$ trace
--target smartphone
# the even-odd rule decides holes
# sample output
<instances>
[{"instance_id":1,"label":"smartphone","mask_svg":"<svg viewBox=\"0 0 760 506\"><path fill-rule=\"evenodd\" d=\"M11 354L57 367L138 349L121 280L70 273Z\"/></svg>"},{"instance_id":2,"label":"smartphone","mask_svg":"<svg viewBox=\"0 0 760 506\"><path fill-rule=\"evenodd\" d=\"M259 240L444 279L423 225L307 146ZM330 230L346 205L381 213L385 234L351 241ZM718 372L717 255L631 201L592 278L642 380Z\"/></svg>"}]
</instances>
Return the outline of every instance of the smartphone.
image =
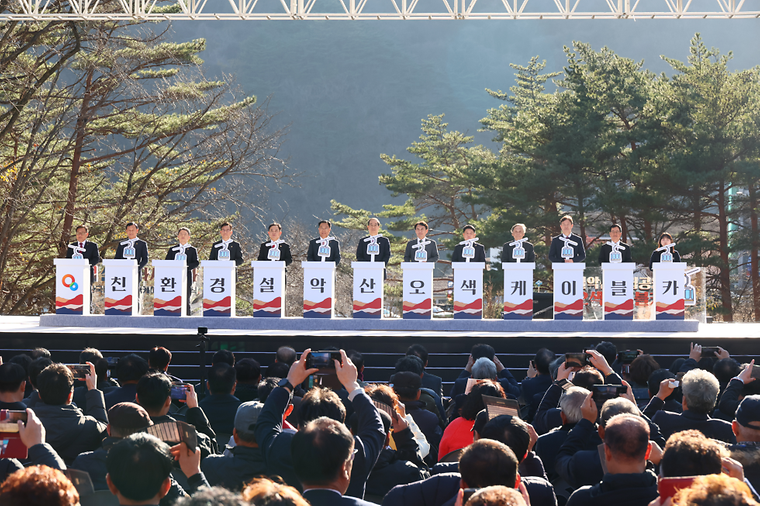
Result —
<instances>
[{"instance_id":1,"label":"smartphone","mask_svg":"<svg viewBox=\"0 0 760 506\"><path fill-rule=\"evenodd\" d=\"M639 355L639 350L626 350L618 353L618 360L623 364L631 364Z\"/></svg>"},{"instance_id":2,"label":"smartphone","mask_svg":"<svg viewBox=\"0 0 760 506\"><path fill-rule=\"evenodd\" d=\"M2 409L0 412L0 432L18 432L18 427L17 423L20 419L25 425L27 421L27 412L24 410L12 410Z\"/></svg>"},{"instance_id":3,"label":"smartphone","mask_svg":"<svg viewBox=\"0 0 760 506\"><path fill-rule=\"evenodd\" d=\"M84 381L86 377L90 372L90 367L86 364L64 364L70 369L75 380Z\"/></svg>"},{"instance_id":4,"label":"smartphone","mask_svg":"<svg viewBox=\"0 0 760 506\"><path fill-rule=\"evenodd\" d=\"M623 385L594 384L592 388L593 399L598 406L602 406L607 400L617 398L622 394L626 392L627 388Z\"/></svg>"},{"instance_id":5,"label":"smartphone","mask_svg":"<svg viewBox=\"0 0 760 506\"><path fill-rule=\"evenodd\" d=\"M186 400L188 387L185 383L172 383L170 396L172 400Z\"/></svg>"},{"instance_id":6,"label":"smartphone","mask_svg":"<svg viewBox=\"0 0 760 506\"><path fill-rule=\"evenodd\" d=\"M335 365L333 361L334 359L341 363L341 356L339 350L319 350L315 351L311 351L306 359L306 369L316 368L326 372L335 369Z\"/></svg>"},{"instance_id":7,"label":"smartphone","mask_svg":"<svg viewBox=\"0 0 760 506\"><path fill-rule=\"evenodd\" d=\"M464 489L464 491L462 503L463 505L467 503L467 501L479 490L475 488L466 488L468 489Z\"/></svg>"},{"instance_id":8,"label":"smartphone","mask_svg":"<svg viewBox=\"0 0 760 506\"><path fill-rule=\"evenodd\" d=\"M679 387L680 385L680 381L676 379L673 379L669 381L669 386L674 389Z\"/></svg>"},{"instance_id":9,"label":"smartphone","mask_svg":"<svg viewBox=\"0 0 760 506\"><path fill-rule=\"evenodd\" d=\"M701 357L704 358L716 358L715 354L719 352L719 348L717 347L702 347Z\"/></svg>"},{"instance_id":10,"label":"smartphone","mask_svg":"<svg viewBox=\"0 0 760 506\"><path fill-rule=\"evenodd\" d=\"M659 478L658 483L658 492L662 503L667 499L673 497L678 490L690 487L696 477L692 476L693 477L681 477Z\"/></svg>"},{"instance_id":11,"label":"smartphone","mask_svg":"<svg viewBox=\"0 0 760 506\"><path fill-rule=\"evenodd\" d=\"M565 356L567 367L583 367L587 365L591 365L588 354L585 351L577 353L566 353Z\"/></svg>"}]
</instances>

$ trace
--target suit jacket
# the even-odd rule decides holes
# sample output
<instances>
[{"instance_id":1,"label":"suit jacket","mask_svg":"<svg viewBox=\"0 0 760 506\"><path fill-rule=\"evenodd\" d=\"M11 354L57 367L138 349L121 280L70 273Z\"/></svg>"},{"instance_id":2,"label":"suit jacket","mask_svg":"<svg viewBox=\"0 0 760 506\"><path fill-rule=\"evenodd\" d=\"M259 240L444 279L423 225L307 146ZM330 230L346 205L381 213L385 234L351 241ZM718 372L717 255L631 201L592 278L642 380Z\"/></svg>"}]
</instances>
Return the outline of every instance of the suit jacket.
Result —
<instances>
[{"instance_id":1,"label":"suit jacket","mask_svg":"<svg viewBox=\"0 0 760 506\"><path fill-rule=\"evenodd\" d=\"M443 396L442 383L442 378L435 375L429 373L425 371L422 377L422 387L427 388L438 394L439 398Z\"/></svg>"},{"instance_id":2,"label":"suit jacket","mask_svg":"<svg viewBox=\"0 0 760 506\"><path fill-rule=\"evenodd\" d=\"M437 262L439 258L439 254L437 244L434 240L427 238L430 243L425 245L425 250L427 253L427 262ZM404 255L404 262L414 262L414 256L418 248L413 247L419 242L416 238L407 243Z\"/></svg>"},{"instance_id":3,"label":"suit jacket","mask_svg":"<svg viewBox=\"0 0 760 506\"><path fill-rule=\"evenodd\" d=\"M292 258L291 254L290 247L287 243L281 243L277 246L280 252L280 260L285 262L286 266L290 265L292 262ZM269 241L261 244L257 260L262 261L268 260L268 250L272 248L266 245Z\"/></svg>"},{"instance_id":4,"label":"suit jacket","mask_svg":"<svg viewBox=\"0 0 760 506\"><path fill-rule=\"evenodd\" d=\"M228 249L230 253L230 260L235 262L236 266L242 265L243 261L243 255L240 246L235 240L228 244ZM212 245L210 253L209 260L218 260L218 253L221 249L222 241L218 241Z\"/></svg>"},{"instance_id":5,"label":"suit jacket","mask_svg":"<svg viewBox=\"0 0 760 506\"><path fill-rule=\"evenodd\" d=\"M387 237L377 237L377 243L379 246L379 254L375 256L375 261L382 261L387 265L391 256L390 243ZM359 240L356 252L356 260L360 262L371 262L371 256L367 252L367 245L370 243L364 241L370 236L367 236Z\"/></svg>"},{"instance_id":6,"label":"suit jacket","mask_svg":"<svg viewBox=\"0 0 760 506\"><path fill-rule=\"evenodd\" d=\"M564 260L561 255L561 251L565 243L560 240L561 234L553 238L550 246L549 257L550 262L557 263L564 263ZM577 243L577 246L572 246L574 250L574 256L572 259L574 263L583 262L586 257L585 250L582 238L575 234L571 234L569 239Z\"/></svg>"},{"instance_id":7,"label":"suit jacket","mask_svg":"<svg viewBox=\"0 0 760 506\"><path fill-rule=\"evenodd\" d=\"M313 261L317 262L323 260L318 254L321 238L317 238L310 241L307 253L307 261ZM325 261L335 262L336 266L340 263L341 256L340 253L340 243L334 239L329 241L330 252L330 256L325 258Z\"/></svg>"},{"instance_id":8,"label":"suit jacket","mask_svg":"<svg viewBox=\"0 0 760 506\"><path fill-rule=\"evenodd\" d=\"M673 413L665 411L657 411L652 418L652 421L659 426L663 436L667 439L674 433L689 429L696 429L703 433L706 437L732 444L736 443L736 439L733 433L731 423L723 420L712 418L706 414L700 414L687 410L682 413ZM651 400L647 407L647 411L651 411L651 407L664 404L662 400L655 396Z\"/></svg>"},{"instance_id":9,"label":"suit jacket","mask_svg":"<svg viewBox=\"0 0 760 506\"><path fill-rule=\"evenodd\" d=\"M185 253L187 257L186 263L187 265L187 274L188 272L187 282L191 285L193 281L192 274L192 270L196 268L200 265L196 248L192 246L185 248ZM166 260L174 260L176 256L179 252L173 248L179 246L179 244L174 246L167 251Z\"/></svg>"},{"instance_id":10,"label":"suit jacket","mask_svg":"<svg viewBox=\"0 0 760 506\"><path fill-rule=\"evenodd\" d=\"M624 506L646 506L659 495L657 476L651 471L647 470L643 473L637 474L605 474L602 481L590 486L586 486L575 491L569 499L565 506L607 506L611 505Z\"/></svg>"},{"instance_id":11,"label":"suit jacket","mask_svg":"<svg viewBox=\"0 0 760 506\"><path fill-rule=\"evenodd\" d=\"M93 269L92 267L96 266L101 260L99 253L97 244L93 242L86 240L84 246L85 251L82 254L83 258L87 259L91 266L90 273L91 285L95 281ZM74 253L73 248L67 248L66 254L66 258L72 258ZM78 246L78 240L69 244Z\"/></svg>"},{"instance_id":12,"label":"suit jacket","mask_svg":"<svg viewBox=\"0 0 760 506\"><path fill-rule=\"evenodd\" d=\"M311 489L303 492L303 497L308 500L312 506L374 506L374 504L354 497L341 495L338 491L323 489Z\"/></svg>"},{"instance_id":13,"label":"suit jacket","mask_svg":"<svg viewBox=\"0 0 760 506\"><path fill-rule=\"evenodd\" d=\"M649 264L650 270L653 270L653 263L660 262L662 251L653 251L650 260ZM680 262L681 260L680 254L674 249L672 249L673 257L673 262Z\"/></svg>"},{"instance_id":14,"label":"suit jacket","mask_svg":"<svg viewBox=\"0 0 760 506\"><path fill-rule=\"evenodd\" d=\"M602 246L599 253L599 263L608 263L610 254L612 251L612 246L605 243ZM626 248L621 250L622 258L623 263L633 263L632 254L632 250L631 246L621 241L620 244Z\"/></svg>"},{"instance_id":15,"label":"suit jacket","mask_svg":"<svg viewBox=\"0 0 760 506\"><path fill-rule=\"evenodd\" d=\"M135 260L137 260L139 269L141 269L147 265L149 257L147 243L141 239L137 239L134 244L135 254ZM120 243L118 244L114 259L125 259L123 252L125 245Z\"/></svg>"},{"instance_id":16,"label":"suit jacket","mask_svg":"<svg viewBox=\"0 0 760 506\"><path fill-rule=\"evenodd\" d=\"M483 245L479 243L474 243L475 253L475 257L469 260L472 262L486 262L485 250ZM451 258L451 262L464 262L467 260L462 257L462 252L465 245L458 244L454 249Z\"/></svg>"},{"instance_id":17,"label":"suit jacket","mask_svg":"<svg viewBox=\"0 0 760 506\"><path fill-rule=\"evenodd\" d=\"M526 241L522 243L525 250L525 258L520 261L529 262L535 262L535 256L534 247L532 243ZM516 260L512 258L512 252L514 248L509 243L514 241L509 241L503 244L502 262L516 262Z\"/></svg>"}]
</instances>

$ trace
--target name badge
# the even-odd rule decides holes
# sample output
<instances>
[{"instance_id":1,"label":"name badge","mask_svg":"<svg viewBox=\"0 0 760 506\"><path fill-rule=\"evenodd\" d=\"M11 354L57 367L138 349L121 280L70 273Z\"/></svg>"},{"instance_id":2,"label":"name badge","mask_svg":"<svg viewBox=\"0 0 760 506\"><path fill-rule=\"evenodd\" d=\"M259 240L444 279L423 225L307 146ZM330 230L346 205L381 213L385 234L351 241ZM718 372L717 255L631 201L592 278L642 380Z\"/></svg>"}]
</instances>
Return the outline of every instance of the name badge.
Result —
<instances>
[{"instance_id":1,"label":"name badge","mask_svg":"<svg viewBox=\"0 0 760 506\"><path fill-rule=\"evenodd\" d=\"M328 246L320 246L318 250L318 256L323 257L329 257L331 254L331 248Z\"/></svg>"},{"instance_id":2,"label":"name badge","mask_svg":"<svg viewBox=\"0 0 760 506\"><path fill-rule=\"evenodd\" d=\"M370 255L379 255L380 251L379 250L379 244L376 243L374 244L371 243L367 245L367 254Z\"/></svg>"},{"instance_id":3,"label":"name badge","mask_svg":"<svg viewBox=\"0 0 760 506\"><path fill-rule=\"evenodd\" d=\"M621 263L622 261L622 254L619 252L611 252L609 258L610 263Z\"/></svg>"},{"instance_id":4,"label":"name badge","mask_svg":"<svg viewBox=\"0 0 760 506\"><path fill-rule=\"evenodd\" d=\"M84 258L82 254L78 252L77 252L72 255L72 259L75 259L80 260Z\"/></svg>"},{"instance_id":5,"label":"name badge","mask_svg":"<svg viewBox=\"0 0 760 506\"><path fill-rule=\"evenodd\" d=\"M187 259L187 255L185 254L176 254L175 256L175 260L182 261L186 261Z\"/></svg>"},{"instance_id":6,"label":"name badge","mask_svg":"<svg viewBox=\"0 0 760 506\"><path fill-rule=\"evenodd\" d=\"M267 257L269 260L278 261L280 258L280 252L279 248L269 248L268 254Z\"/></svg>"},{"instance_id":7,"label":"name badge","mask_svg":"<svg viewBox=\"0 0 760 506\"><path fill-rule=\"evenodd\" d=\"M220 250L218 254L218 259L221 260L230 260L230 254L229 250Z\"/></svg>"},{"instance_id":8,"label":"name badge","mask_svg":"<svg viewBox=\"0 0 760 506\"><path fill-rule=\"evenodd\" d=\"M662 262L673 262L673 256L672 254L667 252L663 252L661 255L660 260Z\"/></svg>"},{"instance_id":9,"label":"name badge","mask_svg":"<svg viewBox=\"0 0 760 506\"><path fill-rule=\"evenodd\" d=\"M135 248L125 247L123 251L123 256L127 259L134 259L136 255L135 252Z\"/></svg>"},{"instance_id":10,"label":"name badge","mask_svg":"<svg viewBox=\"0 0 760 506\"><path fill-rule=\"evenodd\" d=\"M427 254L426 250L422 249L418 249L415 253L415 258L414 256L415 261L422 262L426 262L427 260Z\"/></svg>"},{"instance_id":11,"label":"name badge","mask_svg":"<svg viewBox=\"0 0 760 506\"><path fill-rule=\"evenodd\" d=\"M572 259L574 256L574 249L571 247L563 247L561 251L561 257L567 259Z\"/></svg>"},{"instance_id":12,"label":"name badge","mask_svg":"<svg viewBox=\"0 0 760 506\"><path fill-rule=\"evenodd\" d=\"M523 248L515 247L512 252L512 258L515 259L524 259L526 255L525 249Z\"/></svg>"},{"instance_id":13,"label":"name badge","mask_svg":"<svg viewBox=\"0 0 760 506\"><path fill-rule=\"evenodd\" d=\"M462 253L462 257L464 258L468 258L472 259L475 258L475 248L471 247L464 247Z\"/></svg>"}]
</instances>

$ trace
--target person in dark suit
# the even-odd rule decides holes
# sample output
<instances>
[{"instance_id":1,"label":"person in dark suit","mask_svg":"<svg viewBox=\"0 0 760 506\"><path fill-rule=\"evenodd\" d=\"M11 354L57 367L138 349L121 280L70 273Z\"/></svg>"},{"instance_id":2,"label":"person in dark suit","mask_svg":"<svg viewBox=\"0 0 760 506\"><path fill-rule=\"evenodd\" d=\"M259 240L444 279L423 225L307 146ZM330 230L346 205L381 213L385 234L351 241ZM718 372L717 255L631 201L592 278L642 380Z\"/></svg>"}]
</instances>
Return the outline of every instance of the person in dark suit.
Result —
<instances>
[{"instance_id":1,"label":"person in dark suit","mask_svg":"<svg viewBox=\"0 0 760 506\"><path fill-rule=\"evenodd\" d=\"M622 262L627 263L633 263L631 246L621 241L622 233L622 228L616 224L612 224L609 231L611 242L621 247L620 250L622 257ZM612 251L612 245L606 243L602 245L599 254L599 263L610 263L610 254Z\"/></svg>"},{"instance_id":2,"label":"person in dark suit","mask_svg":"<svg viewBox=\"0 0 760 506\"><path fill-rule=\"evenodd\" d=\"M533 244L525 240L522 244L523 249L525 250L525 258L520 261L526 262L535 262L535 253ZM515 242L523 239L526 233L526 226L521 223L517 223L510 229ZM514 246L510 244L514 241L509 241L503 244L502 262L516 262L512 255Z\"/></svg>"},{"instance_id":3,"label":"person in dark suit","mask_svg":"<svg viewBox=\"0 0 760 506\"><path fill-rule=\"evenodd\" d=\"M340 245L336 238L330 236L331 228L331 223L326 220L321 220L318 224L319 237L310 241L307 253L307 261L319 262L323 259L327 262L335 262L336 266L340 263L341 256L340 253ZM319 256L319 249L324 241L329 249L329 255L325 257Z\"/></svg>"},{"instance_id":4,"label":"person in dark suit","mask_svg":"<svg viewBox=\"0 0 760 506\"><path fill-rule=\"evenodd\" d=\"M660 235L658 242L658 249L661 247L672 244L674 243L672 235L666 232ZM649 265L651 271L653 268L653 263L660 262L661 256L664 251L659 251L655 250L651 254ZM680 262L681 258L679 252L672 248L671 249L673 257L673 262Z\"/></svg>"},{"instance_id":5,"label":"person in dark suit","mask_svg":"<svg viewBox=\"0 0 760 506\"><path fill-rule=\"evenodd\" d=\"M280 239L282 232L282 228L280 224L275 222L268 226L268 235L271 241L261 244L257 260L262 261L270 260L269 255L270 250L276 247L280 253L273 260L284 261L286 266L290 265L292 262L292 258L289 245Z\"/></svg>"},{"instance_id":6,"label":"person in dark suit","mask_svg":"<svg viewBox=\"0 0 760 506\"><path fill-rule=\"evenodd\" d=\"M464 241L460 242L454 249L451 258L451 262L465 262L468 260L463 257L463 249L467 243L475 249L474 258L470 258L471 262L486 262L485 250L483 245L474 241L477 241L476 232L474 226L467 224L463 229L463 235Z\"/></svg>"},{"instance_id":7,"label":"person in dark suit","mask_svg":"<svg viewBox=\"0 0 760 506\"><path fill-rule=\"evenodd\" d=\"M442 382L442 378L432 374L427 371L429 354L426 348L420 344L413 344L407 349L406 354L407 356L414 355L418 357L422 360L425 369L422 375L422 387L429 389L436 393L439 397L443 397Z\"/></svg>"},{"instance_id":8,"label":"person in dark suit","mask_svg":"<svg viewBox=\"0 0 760 506\"><path fill-rule=\"evenodd\" d=\"M91 267L91 286L97 278L97 266L101 260L97 244L87 240L90 231L86 225L79 225L76 229L76 235L77 241L69 244L66 253L66 258L72 258L75 253L81 254L84 259L87 259Z\"/></svg>"},{"instance_id":9,"label":"person in dark suit","mask_svg":"<svg viewBox=\"0 0 760 506\"><path fill-rule=\"evenodd\" d=\"M367 225L367 229L370 235L359 240L356 252L356 260L360 262L371 262L369 261L383 262L387 265L391 256L390 243L388 239L379 235L380 227L380 223L378 219L373 217L368 220ZM374 256L368 253L369 246L375 243L379 246L378 252Z\"/></svg>"},{"instance_id":10,"label":"person in dark suit","mask_svg":"<svg viewBox=\"0 0 760 506\"><path fill-rule=\"evenodd\" d=\"M127 259L124 252L125 248L129 247L134 249L134 256L130 255L129 259L135 259L138 263L138 276L143 267L147 265L149 257L148 248L146 242L138 238L139 227L135 222L129 222L126 227L127 239L119 243L114 259Z\"/></svg>"},{"instance_id":11,"label":"person in dark suit","mask_svg":"<svg viewBox=\"0 0 760 506\"><path fill-rule=\"evenodd\" d=\"M421 243L427 241L427 244L424 245L424 249L426 253L426 258L425 262L429 262L436 263L439 257L437 245L434 240L426 238L426 236L429 230L428 224L424 221L420 221L416 223L414 228L417 239L412 240L407 243L404 256L404 262L414 262L417 251L421 249Z\"/></svg>"},{"instance_id":12,"label":"person in dark suit","mask_svg":"<svg viewBox=\"0 0 760 506\"><path fill-rule=\"evenodd\" d=\"M550 247L549 256L549 260L554 263L574 263L583 262L586 257L585 249L582 238L572 233L574 223L572 216L566 215L561 218L560 222L561 234L553 238ZM561 239L567 239L576 243L575 245L567 245L573 248L574 254L572 258L563 258L561 252L566 243Z\"/></svg>"},{"instance_id":13,"label":"person in dark suit","mask_svg":"<svg viewBox=\"0 0 760 506\"><path fill-rule=\"evenodd\" d=\"M188 315L192 314L191 301L192 288L195 282L195 269L200 265L196 248L189 244L190 234L190 229L183 227L178 230L178 238L179 244L171 248L167 251L166 260L175 260L178 255L185 255L185 259L187 267L186 302Z\"/></svg>"},{"instance_id":14,"label":"person in dark suit","mask_svg":"<svg viewBox=\"0 0 760 506\"><path fill-rule=\"evenodd\" d=\"M236 266L243 264L243 254L240 246L237 242L232 240L233 229L231 224L224 222L220 228L220 233L222 240L217 242L212 245L210 253L209 260L230 260L235 262ZM220 251L225 251L229 252L229 258L223 258L227 255L220 255Z\"/></svg>"}]
</instances>

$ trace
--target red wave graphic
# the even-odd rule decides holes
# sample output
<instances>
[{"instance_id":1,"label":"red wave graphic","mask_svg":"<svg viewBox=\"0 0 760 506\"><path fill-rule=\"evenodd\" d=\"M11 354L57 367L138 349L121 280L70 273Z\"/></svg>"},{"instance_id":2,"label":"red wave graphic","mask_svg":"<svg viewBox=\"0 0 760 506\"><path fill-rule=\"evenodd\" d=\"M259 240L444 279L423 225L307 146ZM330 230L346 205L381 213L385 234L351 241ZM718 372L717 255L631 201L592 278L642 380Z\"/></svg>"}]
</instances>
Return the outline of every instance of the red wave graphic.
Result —
<instances>
[{"instance_id":1,"label":"red wave graphic","mask_svg":"<svg viewBox=\"0 0 760 506\"><path fill-rule=\"evenodd\" d=\"M605 311L609 312L612 311L633 311L634 307L634 303L633 299L629 299L621 304L616 305L609 302L605 302Z\"/></svg>"},{"instance_id":2,"label":"red wave graphic","mask_svg":"<svg viewBox=\"0 0 760 506\"><path fill-rule=\"evenodd\" d=\"M62 307L68 305L83 305L83 294L80 294L71 299L65 299L58 297L56 299L56 307Z\"/></svg>"},{"instance_id":3,"label":"red wave graphic","mask_svg":"<svg viewBox=\"0 0 760 506\"><path fill-rule=\"evenodd\" d=\"M154 308L159 309L168 306L181 307L181 300L182 296L180 295L169 301L163 301L159 299L154 298Z\"/></svg>"},{"instance_id":4,"label":"red wave graphic","mask_svg":"<svg viewBox=\"0 0 760 506\"><path fill-rule=\"evenodd\" d=\"M403 311L405 312L417 310L432 310L432 299L426 299L426 300L417 304L414 304L406 302L403 303Z\"/></svg>"},{"instance_id":5,"label":"red wave graphic","mask_svg":"<svg viewBox=\"0 0 760 506\"><path fill-rule=\"evenodd\" d=\"M685 311L685 306L684 299L681 299L670 305L666 305L660 302L657 303L656 312L670 311Z\"/></svg>"},{"instance_id":6,"label":"red wave graphic","mask_svg":"<svg viewBox=\"0 0 760 506\"><path fill-rule=\"evenodd\" d=\"M329 297L319 302L315 302L304 300L304 310L308 311L314 309L330 309L332 306L332 301L330 297Z\"/></svg>"},{"instance_id":7,"label":"red wave graphic","mask_svg":"<svg viewBox=\"0 0 760 506\"><path fill-rule=\"evenodd\" d=\"M269 302L263 302L258 300L254 300L253 306L255 310L260 310L266 308L281 308L281 297L278 297Z\"/></svg>"},{"instance_id":8,"label":"red wave graphic","mask_svg":"<svg viewBox=\"0 0 760 506\"><path fill-rule=\"evenodd\" d=\"M465 304L458 302L454 301L454 311L474 310L482 310L482 299L478 299L469 304Z\"/></svg>"},{"instance_id":9,"label":"red wave graphic","mask_svg":"<svg viewBox=\"0 0 760 506\"><path fill-rule=\"evenodd\" d=\"M578 311L583 310L583 299L579 299L570 304L564 304L560 302L555 302L555 312L561 312L570 310L574 310Z\"/></svg>"},{"instance_id":10,"label":"red wave graphic","mask_svg":"<svg viewBox=\"0 0 760 506\"><path fill-rule=\"evenodd\" d=\"M203 299L203 309L210 309L222 306L227 308L231 306L231 296L228 296L218 301L211 301L208 299Z\"/></svg>"},{"instance_id":11,"label":"red wave graphic","mask_svg":"<svg viewBox=\"0 0 760 506\"><path fill-rule=\"evenodd\" d=\"M533 306L533 301L534 300L530 299L520 304L512 304L508 302L504 302L504 311L527 310L532 310Z\"/></svg>"},{"instance_id":12,"label":"red wave graphic","mask_svg":"<svg viewBox=\"0 0 760 506\"><path fill-rule=\"evenodd\" d=\"M105 298L105 307L120 306L132 306L132 295L128 295L123 298L119 300L109 298Z\"/></svg>"},{"instance_id":13,"label":"red wave graphic","mask_svg":"<svg viewBox=\"0 0 760 506\"><path fill-rule=\"evenodd\" d=\"M369 309L382 309L382 298L377 298L371 302L365 303L358 301L354 300L353 305L354 311L359 311Z\"/></svg>"}]
</instances>

